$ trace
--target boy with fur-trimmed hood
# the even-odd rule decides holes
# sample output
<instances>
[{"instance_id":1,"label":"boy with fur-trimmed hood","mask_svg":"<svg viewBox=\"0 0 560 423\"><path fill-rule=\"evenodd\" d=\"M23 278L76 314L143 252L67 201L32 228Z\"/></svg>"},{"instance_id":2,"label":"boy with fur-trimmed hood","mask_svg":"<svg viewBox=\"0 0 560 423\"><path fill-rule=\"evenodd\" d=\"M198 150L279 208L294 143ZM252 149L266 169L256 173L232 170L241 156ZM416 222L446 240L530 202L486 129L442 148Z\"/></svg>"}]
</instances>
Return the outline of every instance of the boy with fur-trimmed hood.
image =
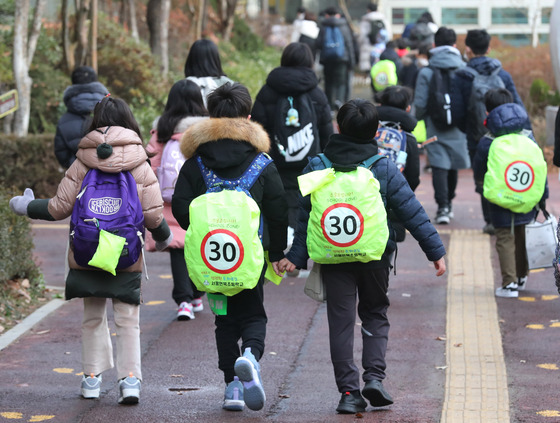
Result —
<instances>
[{"instance_id":1,"label":"boy with fur-trimmed hood","mask_svg":"<svg viewBox=\"0 0 560 423\"><path fill-rule=\"evenodd\" d=\"M184 156L190 158L183 166L178 177L172 202L172 211L179 224L187 231L190 225L189 206L194 199L206 193L207 189L198 160L198 156L203 165L220 178L234 180L241 177L259 154L267 152L270 148L270 141L266 132L260 125L249 120L252 102L248 90L239 83L226 83L212 92L208 97L208 109L211 118L190 127L181 138L181 149ZM226 385L223 408L227 410L242 410L245 404L252 410L260 410L265 404L265 394L261 382L259 361L264 352L267 317L263 302L263 287L266 264L263 259L262 270L254 289L245 289L234 295L227 297L227 315L216 315L215 322L219 367L223 372ZM287 235L287 206L282 182L274 163L269 163L248 192L257 204L263 217L263 247L276 270L277 262L284 257ZM243 355L240 357L239 338ZM187 244L186 248L195 248Z\"/></svg>"}]
</instances>

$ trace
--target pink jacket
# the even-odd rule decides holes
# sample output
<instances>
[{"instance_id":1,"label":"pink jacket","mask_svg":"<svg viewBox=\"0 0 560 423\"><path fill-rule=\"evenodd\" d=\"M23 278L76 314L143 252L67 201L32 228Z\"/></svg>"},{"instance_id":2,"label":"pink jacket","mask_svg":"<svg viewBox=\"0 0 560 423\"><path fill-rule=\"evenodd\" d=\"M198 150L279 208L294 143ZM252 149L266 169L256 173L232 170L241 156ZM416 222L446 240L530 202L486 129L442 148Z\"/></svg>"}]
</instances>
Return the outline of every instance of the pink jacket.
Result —
<instances>
[{"instance_id":1,"label":"pink jacket","mask_svg":"<svg viewBox=\"0 0 560 423\"><path fill-rule=\"evenodd\" d=\"M173 216L170 203L164 202L163 214L173 234L173 239L168 248L183 249L186 231L182 229ZM157 169L161 164L161 158L165 144L157 142L157 132L154 128L151 132L151 138L145 150L156 153L150 160L153 171L157 174ZM181 120L177 125L172 139L179 140L186 129L194 124L209 118L205 117L188 117ZM155 247L155 243L150 233L146 233L146 251L156 251ZM157 127L157 120L153 125Z\"/></svg>"}]
</instances>

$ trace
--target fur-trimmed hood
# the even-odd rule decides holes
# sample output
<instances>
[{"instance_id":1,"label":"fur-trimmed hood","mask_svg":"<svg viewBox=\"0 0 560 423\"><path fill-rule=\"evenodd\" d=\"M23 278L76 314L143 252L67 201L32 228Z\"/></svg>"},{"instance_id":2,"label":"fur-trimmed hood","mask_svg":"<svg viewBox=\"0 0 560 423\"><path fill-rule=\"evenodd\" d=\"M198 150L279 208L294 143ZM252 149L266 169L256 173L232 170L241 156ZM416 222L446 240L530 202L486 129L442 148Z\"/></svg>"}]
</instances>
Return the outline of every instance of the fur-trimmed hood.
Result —
<instances>
[{"instance_id":1,"label":"fur-trimmed hood","mask_svg":"<svg viewBox=\"0 0 560 423\"><path fill-rule=\"evenodd\" d=\"M251 145L258 152L262 152L267 153L270 148L270 141L267 133L260 124L251 121L243 118L210 118L194 125L188 128L183 135L181 139L181 152L186 157L193 157L200 146L222 140L229 140L245 142Z\"/></svg>"}]
</instances>

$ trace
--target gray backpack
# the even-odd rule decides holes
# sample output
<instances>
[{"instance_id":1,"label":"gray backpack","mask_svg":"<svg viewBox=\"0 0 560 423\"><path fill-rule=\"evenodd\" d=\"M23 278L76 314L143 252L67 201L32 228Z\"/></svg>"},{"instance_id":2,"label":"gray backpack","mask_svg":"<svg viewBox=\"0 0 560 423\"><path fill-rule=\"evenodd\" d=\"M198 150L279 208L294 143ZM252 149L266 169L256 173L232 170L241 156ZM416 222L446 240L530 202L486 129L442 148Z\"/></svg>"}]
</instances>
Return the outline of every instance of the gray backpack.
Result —
<instances>
[{"instance_id":1,"label":"gray backpack","mask_svg":"<svg viewBox=\"0 0 560 423\"><path fill-rule=\"evenodd\" d=\"M498 75L502 68L500 66L490 74L481 74L471 67L462 68L474 76L472 84L472 88L467 110L468 122L468 127L472 131L474 140L477 142L488 132L484 124L487 115L484 97L489 89L501 88L505 87L503 80Z\"/></svg>"}]
</instances>

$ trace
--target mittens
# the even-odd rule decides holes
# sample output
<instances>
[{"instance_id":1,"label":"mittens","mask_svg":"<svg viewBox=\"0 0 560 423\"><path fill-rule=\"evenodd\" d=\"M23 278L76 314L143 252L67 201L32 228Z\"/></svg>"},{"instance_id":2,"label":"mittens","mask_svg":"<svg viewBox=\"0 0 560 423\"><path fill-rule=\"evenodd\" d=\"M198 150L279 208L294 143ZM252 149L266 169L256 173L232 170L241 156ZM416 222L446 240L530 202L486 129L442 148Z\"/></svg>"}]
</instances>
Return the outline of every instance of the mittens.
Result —
<instances>
[{"instance_id":1,"label":"mittens","mask_svg":"<svg viewBox=\"0 0 560 423\"><path fill-rule=\"evenodd\" d=\"M158 251L162 251L166 249L170 244L173 238L173 233L170 233L169 237L166 240L162 241L155 241L155 246Z\"/></svg>"},{"instance_id":2,"label":"mittens","mask_svg":"<svg viewBox=\"0 0 560 423\"><path fill-rule=\"evenodd\" d=\"M9 206L12 211L16 214L22 216L27 216L27 208L30 202L35 199L34 194L32 189L26 188L24 192L23 196L16 196L12 198L9 202Z\"/></svg>"}]
</instances>

